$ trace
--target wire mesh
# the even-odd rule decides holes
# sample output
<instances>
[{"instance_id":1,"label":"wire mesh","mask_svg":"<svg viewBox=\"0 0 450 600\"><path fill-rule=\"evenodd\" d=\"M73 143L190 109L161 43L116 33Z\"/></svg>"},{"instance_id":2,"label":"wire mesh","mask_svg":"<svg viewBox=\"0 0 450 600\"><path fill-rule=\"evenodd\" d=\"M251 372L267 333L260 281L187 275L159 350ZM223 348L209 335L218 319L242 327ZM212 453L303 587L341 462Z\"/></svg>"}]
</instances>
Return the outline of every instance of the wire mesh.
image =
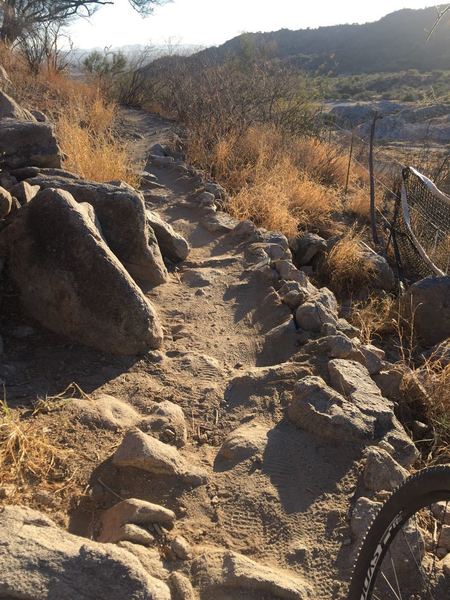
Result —
<instances>
[{"instance_id":1,"label":"wire mesh","mask_svg":"<svg viewBox=\"0 0 450 600\"><path fill-rule=\"evenodd\" d=\"M421 278L433 275L446 274L450 273L450 198L442 192L428 179L413 168L403 168L403 184L402 195L397 199L396 216L393 226L395 237L401 260L403 272L410 277Z\"/></svg>"}]
</instances>

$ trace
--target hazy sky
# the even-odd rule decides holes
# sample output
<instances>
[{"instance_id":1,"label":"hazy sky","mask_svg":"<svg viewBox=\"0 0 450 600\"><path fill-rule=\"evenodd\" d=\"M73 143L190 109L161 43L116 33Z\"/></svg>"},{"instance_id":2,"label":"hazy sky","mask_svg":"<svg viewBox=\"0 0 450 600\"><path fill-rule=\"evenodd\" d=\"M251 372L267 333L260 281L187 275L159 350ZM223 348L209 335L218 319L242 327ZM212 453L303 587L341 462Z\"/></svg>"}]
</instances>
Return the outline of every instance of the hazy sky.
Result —
<instances>
[{"instance_id":1,"label":"hazy sky","mask_svg":"<svg viewBox=\"0 0 450 600\"><path fill-rule=\"evenodd\" d=\"M177 0L162 7L157 8L154 15L145 19L136 14L130 7L127 0L116 0L115 5L102 7L90 20L81 19L72 25L70 32L76 47L86 48L97 46L119 46L131 44L164 43L170 38L183 43L206 45L214 45L219 44L245 31L273 31L284 27L294 29L344 23L361 23L376 20L388 13L403 8L421 8L434 5L433 0L424 1L416 0L378 0L374 1L362 0Z\"/></svg>"}]
</instances>

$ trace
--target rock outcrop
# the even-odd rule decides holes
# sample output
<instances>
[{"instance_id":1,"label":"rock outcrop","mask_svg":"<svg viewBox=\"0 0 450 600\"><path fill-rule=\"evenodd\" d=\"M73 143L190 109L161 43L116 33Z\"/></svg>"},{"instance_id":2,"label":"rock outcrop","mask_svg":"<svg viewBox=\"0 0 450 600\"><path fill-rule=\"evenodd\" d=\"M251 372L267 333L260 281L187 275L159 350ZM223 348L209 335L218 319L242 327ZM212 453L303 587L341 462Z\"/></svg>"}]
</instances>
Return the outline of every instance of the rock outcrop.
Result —
<instances>
[{"instance_id":1,"label":"rock outcrop","mask_svg":"<svg viewBox=\"0 0 450 600\"><path fill-rule=\"evenodd\" d=\"M100 236L81 208L67 192L49 189L39 193L0 234L0 254L5 254L9 273L19 289L22 304L30 315L52 331L103 351L121 354L133 354L160 347L164 335L154 309Z\"/></svg>"},{"instance_id":2,"label":"rock outcrop","mask_svg":"<svg viewBox=\"0 0 450 600\"><path fill-rule=\"evenodd\" d=\"M413 320L415 332L426 346L431 346L437 344L450 337L450 276L443 277L428 277L413 284L408 290L403 300L404 313Z\"/></svg>"},{"instance_id":3,"label":"rock outcrop","mask_svg":"<svg viewBox=\"0 0 450 600\"><path fill-rule=\"evenodd\" d=\"M133 278L147 285L155 286L166 282L168 275L154 231L148 225L142 195L129 187L123 187L55 176L40 175L27 181L32 185L39 185L41 189L54 188L62 189L70 193L77 202L91 204L100 223L103 234L109 246Z\"/></svg>"},{"instance_id":4,"label":"rock outcrop","mask_svg":"<svg viewBox=\"0 0 450 600\"><path fill-rule=\"evenodd\" d=\"M102 544L72 535L56 526L52 520L37 511L17 506L4 506L0 512L0 528L1 534L0 555L0 598L20 598L24 600L120 600L126 598L137 600L171 600L170 591L166 584L152 576L143 567L137 558L124 549L108 544Z\"/></svg>"}]
</instances>

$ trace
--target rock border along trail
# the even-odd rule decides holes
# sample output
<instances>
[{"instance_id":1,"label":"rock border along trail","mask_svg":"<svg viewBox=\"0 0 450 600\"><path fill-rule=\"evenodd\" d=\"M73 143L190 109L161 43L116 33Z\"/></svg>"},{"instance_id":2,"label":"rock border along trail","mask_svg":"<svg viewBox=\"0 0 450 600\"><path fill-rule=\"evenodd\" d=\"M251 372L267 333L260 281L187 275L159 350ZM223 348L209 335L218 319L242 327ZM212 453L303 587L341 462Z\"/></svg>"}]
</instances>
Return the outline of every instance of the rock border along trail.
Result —
<instances>
[{"instance_id":1,"label":"rock border along trail","mask_svg":"<svg viewBox=\"0 0 450 600\"><path fill-rule=\"evenodd\" d=\"M372 378L391 374L380 350L360 344L357 331L339 317L336 299L328 289L317 290L292 263L287 241L281 234L258 230L248 221L239 224L218 209L222 203L220 187L206 184L198 172L163 151L172 130L171 123L139 111L123 110L121 120L138 164L143 162L151 147L161 143L162 152L149 158L142 186L147 209L168 223L190 243L187 259L170 269L167 282L146 292L164 327L164 347L139 358L112 358L75 346L53 347L49 341L34 364L24 353L14 355L10 365L27 364L28 383L17 379L10 389L13 398L59 386L74 380L95 402L75 400L63 409L80 443L79 461L90 474L90 497L71 512L70 531L100 541L116 542L143 566L151 580L145 592L132 598L247 600L343 598L363 522L371 516L358 509L358 527L350 522L353 503L360 496L376 497L385 488L369 473L361 475L367 446L382 444L378 459L401 480L409 466L416 456L415 448L395 418L392 402L384 397ZM20 519L44 527L51 537L53 524L19 514ZM184 251L178 239L171 237L172 251ZM293 314L305 326L297 330ZM43 423L50 423L54 415L43 415ZM90 452L90 462L82 460Z\"/></svg>"}]
</instances>

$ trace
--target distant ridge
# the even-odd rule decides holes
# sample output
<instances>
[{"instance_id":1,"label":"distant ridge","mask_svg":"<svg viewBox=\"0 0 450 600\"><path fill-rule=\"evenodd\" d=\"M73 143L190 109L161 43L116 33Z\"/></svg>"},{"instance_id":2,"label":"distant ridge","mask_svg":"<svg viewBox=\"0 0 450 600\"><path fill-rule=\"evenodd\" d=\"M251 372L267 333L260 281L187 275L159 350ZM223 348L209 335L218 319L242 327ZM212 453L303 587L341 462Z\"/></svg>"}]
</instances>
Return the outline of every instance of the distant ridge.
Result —
<instances>
[{"instance_id":1,"label":"distant ridge","mask_svg":"<svg viewBox=\"0 0 450 600\"><path fill-rule=\"evenodd\" d=\"M301 69L315 72L339 74L354 73L394 72L414 69L425 71L437 69L450 70L450 15L444 19L429 41L427 41L427 34L431 29L437 17L436 7L417 10L403 9L388 15L376 22L359 25L340 25L293 31L287 29L266 33L246 33L232 39L218 47L212 47L197 53L196 57L208 63L219 64L230 58L238 56L250 50L262 53L271 59L283 61Z\"/></svg>"}]
</instances>

